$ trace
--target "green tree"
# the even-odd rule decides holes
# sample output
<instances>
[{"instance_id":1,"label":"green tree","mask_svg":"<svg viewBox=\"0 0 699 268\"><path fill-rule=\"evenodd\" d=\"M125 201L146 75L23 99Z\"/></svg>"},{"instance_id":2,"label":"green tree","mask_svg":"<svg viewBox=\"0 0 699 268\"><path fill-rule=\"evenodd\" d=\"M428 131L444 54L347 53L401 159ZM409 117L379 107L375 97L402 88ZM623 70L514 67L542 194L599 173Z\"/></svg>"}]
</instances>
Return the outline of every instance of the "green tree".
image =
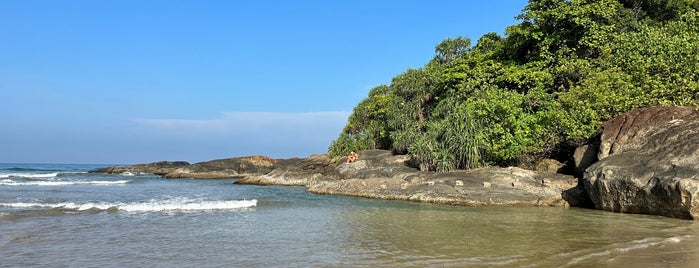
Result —
<instances>
[{"instance_id":1,"label":"green tree","mask_svg":"<svg viewBox=\"0 0 699 268\"><path fill-rule=\"evenodd\" d=\"M330 152L336 156L353 150L380 148L410 154L416 166L423 170L444 171L473 168L485 165L512 165L529 166L538 159L552 156L564 160L572 153L570 149L594 136L602 122L631 109L651 105L699 105L699 0L530 0L519 17L520 23L507 27L504 37L492 32L482 36L473 48L468 37L446 38L436 46L434 58L421 68L409 69L393 78L390 85L375 87L355 108L344 130L330 146Z\"/></svg>"},{"instance_id":2,"label":"green tree","mask_svg":"<svg viewBox=\"0 0 699 268\"><path fill-rule=\"evenodd\" d=\"M448 38L443 41L436 46L435 51L435 60L439 63L445 63L450 62L460 57L469 51L471 46L471 41L469 38L461 37L457 37L455 38Z\"/></svg>"}]
</instances>

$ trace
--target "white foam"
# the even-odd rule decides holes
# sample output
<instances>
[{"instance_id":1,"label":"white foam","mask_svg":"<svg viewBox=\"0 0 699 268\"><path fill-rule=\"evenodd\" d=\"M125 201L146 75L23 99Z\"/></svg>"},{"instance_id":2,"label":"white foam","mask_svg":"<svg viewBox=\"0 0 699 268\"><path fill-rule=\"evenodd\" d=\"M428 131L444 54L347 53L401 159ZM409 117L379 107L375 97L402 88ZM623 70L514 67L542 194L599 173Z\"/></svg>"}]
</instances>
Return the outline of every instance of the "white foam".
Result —
<instances>
[{"instance_id":1,"label":"white foam","mask_svg":"<svg viewBox=\"0 0 699 268\"><path fill-rule=\"evenodd\" d=\"M111 203L99 202L77 203L70 202L60 203L25 203L21 202L15 203L0 203L0 207L23 208L53 208L82 211L94 209L101 210L116 209L128 212L149 212L172 211L193 211L216 210L228 210L252 207L257 205L257 199L247 200L211 201L192 200L186 199L158 200L153 200L145 202L123 203Z\"/></svg>"},{"instance_id":2,"label":"white foam","mask_svg":"<svg viewBox=\"0 0 699 268\"><path fill-rule=\"evenodd\" d=\"M126 184L131 182L131 180L106 181L39 181L19 182L9 179L0 180L0 185L13 186L57 186L80 185L113 185Z\"/></svg>"},{"instance_id":3,"label":"white foam","mask_svg":"<svg viewBox=\"0 0 699 268\"><path fill-rule=\"evenodd\" d=\"M0 174L0 178L19 177L29 179L39 179L52 178L57 177L59 173L55 172L57 173L6 173Z\"/></svg>"},{"instance_id":4,"label":"white foam","mask_svg":"<svg viewBox=\"0 0 699 268\"><path fill-rule=\"evenodd\" d=\"M118 175L125 176L135 176L135 174L131 172L127 172L129 171L121 173Z\"/></svg>"},{"instance_id":5,"label":"white foam","mask_svg":"<svg viewBox=\"0 0 699 268\"><path fill-rule=\"evenodd\" d=\"M179 210L186 211L209 210L226 210L253 207L257 205L257 200L253 199L254 200L241 200L219 201L197 201L191 202L183 200L175 200L155 201L140 203L133 203L120 206L118 208L125 211L132 212L164 211L175 211Z\"/></svg>"},{"instance_id":6,"label":"white foam","mask_svg":"<svg viewBox=\"0 0 699 268\"><path fill-rule=\"evenodd\" d=\"M679 243L683 237L670 237L665 239L661 238L649 238L637 240L630 241L626 243L614 244L611 249L601 250L603 251L589 253L579 257L572 259L568 264L568 266L575 266L581 262L591 258L594 259L599 258L605 256L610 256L614 254L618 254L627 253L631 251L657 246L664 244L675 243Z\"/></svg>"}]
</instances>

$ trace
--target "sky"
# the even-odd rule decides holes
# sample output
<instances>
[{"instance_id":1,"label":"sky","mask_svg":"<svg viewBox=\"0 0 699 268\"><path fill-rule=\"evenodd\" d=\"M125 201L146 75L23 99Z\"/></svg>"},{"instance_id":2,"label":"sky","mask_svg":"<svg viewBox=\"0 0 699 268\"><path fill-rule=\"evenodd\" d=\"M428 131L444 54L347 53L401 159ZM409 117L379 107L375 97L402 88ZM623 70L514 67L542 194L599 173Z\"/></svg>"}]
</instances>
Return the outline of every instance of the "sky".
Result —
<instances>
[{"instance_id":1,"label":"sky","mask_svg":"<svg viewBox=\"0 0 699 268\"><path fill-rule=\"evenodd\" d=\"M507 26L517 23L516 17L526 4L525 0L464 1L460 0L359 0L316 1L228 0L83 0L0 0L0 163L72 163L133 164L167 160L197 162L236 156L263 155L278 158L301 157L327 152L328 145L339 135L354 107L375 85L390 84L391 78L410 68L421 68L433 57L435 45L446 38L469 37L474 44L484 33L495 32L502 35Z\"/></svg>"}]
</instances>

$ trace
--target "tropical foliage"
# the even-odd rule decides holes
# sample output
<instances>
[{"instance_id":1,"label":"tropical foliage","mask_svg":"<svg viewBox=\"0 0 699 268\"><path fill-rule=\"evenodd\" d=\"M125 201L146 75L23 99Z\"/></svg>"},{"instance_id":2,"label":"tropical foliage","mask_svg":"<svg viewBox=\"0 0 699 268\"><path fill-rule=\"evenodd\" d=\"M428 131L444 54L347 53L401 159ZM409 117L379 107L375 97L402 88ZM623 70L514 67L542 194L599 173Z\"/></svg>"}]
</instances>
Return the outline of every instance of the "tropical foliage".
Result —
<instances>
[{"instance_id":1,"label":"tropical foliage","mask_svg":"<svg viewBox=\"0 0 699 268\"><path fill-rule=\"evenodd\" d=\"M472 47L470 39L462 37L448 38L436 46L434 59L421 68L408 70L393 78L390 85L381 85L371 90L366 98L356 106L343 131L329 148L331 154L342 155L355 150L381 148L412 156L417 166L424 170L444 171L473 168L485 165L517 165L526 166L543 157L567 158L572 146L578 145L595 135L602 121L634 108L652 105L699 105L699 0L531 0L518 17L520 23L506 28L504 37L492 32L483 36Z\"/></svg>"}]
</instances>

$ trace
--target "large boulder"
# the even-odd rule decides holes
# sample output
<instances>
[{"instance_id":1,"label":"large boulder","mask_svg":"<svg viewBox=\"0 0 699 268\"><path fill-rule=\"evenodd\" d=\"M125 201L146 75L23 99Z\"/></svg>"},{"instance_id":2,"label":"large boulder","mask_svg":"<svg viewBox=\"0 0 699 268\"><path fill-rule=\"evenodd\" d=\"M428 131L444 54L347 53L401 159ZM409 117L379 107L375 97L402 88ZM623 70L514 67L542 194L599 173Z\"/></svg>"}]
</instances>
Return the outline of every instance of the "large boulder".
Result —
<instances>
[{"instance_id":1,"label":"large boulder","mask_svg":"<svg viewBox=\"0 0 699 268\"><path fill-rule=\"evenodd\" d=\"M574 172L577 176L581 176L587 168L593 164L598 161L599 148L599 144L591 143L593 144L586 144L579 147L575 149L573 156Z\"/></svg>"},{"instance_id":2,"label":"large boulder","mask_svg":"<svg viewBox=\"0 0 699 268\"><path fill-rule=\"evenodd\" d=\"M651 107L628 112L604 123L598 158L602 159L586 169L583 178L584 187L596 208L616 212L652 214L687 219L699 219L699 111L693 107Z\"/></svg>"}]
</instances>

